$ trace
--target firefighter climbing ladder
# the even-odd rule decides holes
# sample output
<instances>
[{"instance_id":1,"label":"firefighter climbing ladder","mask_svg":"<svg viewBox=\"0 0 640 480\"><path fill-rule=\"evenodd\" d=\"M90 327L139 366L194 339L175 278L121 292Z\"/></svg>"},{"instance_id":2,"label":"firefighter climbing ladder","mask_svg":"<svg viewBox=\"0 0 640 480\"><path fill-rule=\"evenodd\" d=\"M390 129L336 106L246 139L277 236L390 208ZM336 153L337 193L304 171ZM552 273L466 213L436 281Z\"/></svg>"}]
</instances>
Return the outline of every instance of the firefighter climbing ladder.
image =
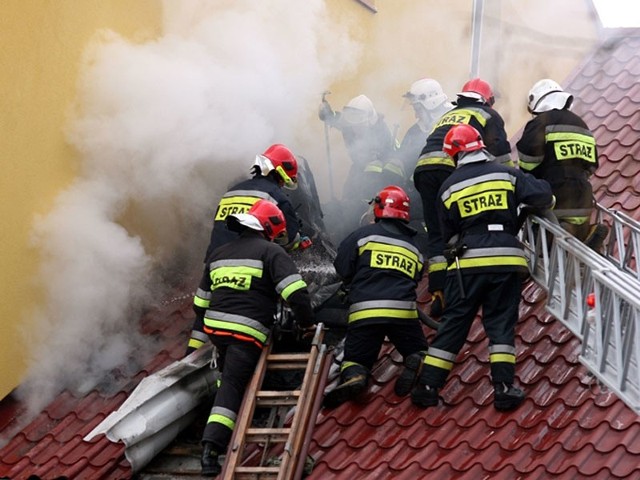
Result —
<instances>
[{"instance_id":1,"label":"firefighter climbing ladder","mask_svg":"<svg viewBox=\"0 0 640 480\"><path fill-rule=\"evenodd\" d=\"M288 480L301 478L315 418L320 408L328 368L331 363L327 353L326 345L322 343L324 337L323 324L317 325L309 353L272 353L273 341L269 343L264 349L253 377L250 383L238 416L223 471L220 477L226 480L257 479L269 479ZM304 370L304 376L299 389L283 391L277 390L262 390L265 375L268 370ZM254 428L252 422L256 407L266 407L272 409L293 408L293 414L290 421L283 425L264 428ZM259 445L265 455L274 444L283 444L282 454L276 465L267 465L270 459L263 455L257 466L242 466L248 445Z\"/></svg>"},{"instance_id":2,"label":"firefighter climbing ladder","mask_svg":"<svg viewBox=\"0 0 640 480\"><path fill-rule=\"evenodd\" d=\"M597 205L599 221L607 223L611 228L603 256L591 250L556 224L545 218L529 217L523 232L523 241L527 247L531 274L534 280L547 291L547 311L558 319L582 341L579 361L586 366L596 378L614 392L631 408L640 414L640 267L637 256L640 246L640 223L622 213ZM589 297L595 300L595 304L588 301Z\"/></svg>"}]
</instances>

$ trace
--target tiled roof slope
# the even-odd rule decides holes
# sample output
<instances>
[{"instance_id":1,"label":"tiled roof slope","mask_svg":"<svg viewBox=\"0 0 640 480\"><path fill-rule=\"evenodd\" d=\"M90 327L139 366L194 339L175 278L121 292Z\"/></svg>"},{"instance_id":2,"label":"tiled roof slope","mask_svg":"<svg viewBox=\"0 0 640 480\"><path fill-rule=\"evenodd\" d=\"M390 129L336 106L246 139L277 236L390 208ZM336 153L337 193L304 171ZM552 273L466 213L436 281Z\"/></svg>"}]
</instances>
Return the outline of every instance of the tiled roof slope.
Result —
<instances>
[{"instance_id":1,"label":"tiled roof slope","mask_svg":"<svg viewBox=\"0 0 640 480\"><path fill-rule=\"evenodd\" d=\"M140 321L140 327L144 333L157 342L159 352L147 364L140 368L114 371L96 388L84 396L77 396L67 391L63 392L26 426L13 435L12 439L0 450L0 479L25 480L34 475L44 480L64 478L71 480L111 480L131 478L131 467L124 454L125 444L111 442L102 434L90 442L83 441L83 437L89 433L112 412L118 408L143 378L182 357L192 322L192 297L180 296L143 316ZM10 394L0 402L0 434L4 435L15 430L15 426L24 412L24 406Z\"/></svg>"},{"instance_id":2,"label":"tiled roof slope","mask_svg":"<svg viewBox=\"0 0 640 480\"><path fill-rule=\"evenodd\" d=\"M360 403L348 403L333 411L321 411L310 452L317 460L311 479L353 478L404 479L428 478L457 479L640 478L640 422L638 416L613 394L597 384L578 360L580 348L578 340L558 321L544 311L544 295L535 284L525 286L517 331L517 378L528 398L515 413L500 413L493 409L486 338L477 320L441 395L445 400L437 407L423 410L414 407L409 400L396 397L393 392L393 380L400 369L400 357L388 347L374 371L372 385ZM575 94L574 111L582 116L596 135L601 165L592 180L597 200L603 205L620 210L640 221L640 185L637 174L640 169L640 32L633 31L630 36L606 41L565 84L566 89Z\"/></svg>"},{"instance_id":3,"label":"tiled roof slope","mask_svg":"<svg viewBox=\"0 0 640 480\"><path fill-rule=\"evenodd\" d=\"M400 399L393 394L393 381L400 368L399 355L386 344L373 373L373 383L360 403L348 403L335 410L320 412L310 451L317 463L309 479L354 478L380 479L453 478L457 479L640 478L640 423L637 416L614 395L598 386L578 361L579 343L568 330L544 311L544 296L533 283L525 286L517 331L518 379L527 392L527 401L514 413L500 413L493 410L486 339L477 321L442 394L444 404L424 410L413 407L408 398ZM81 398L64 391L27 426L14 433L12 439L0 451L0 477L23 480L34 474L46 480L62 477L72 479L111 480L131 477L130 467L124 456L124 447L101 437L90 443L81 439L121 404L140 379L181 357L192 317L190 298L161 306L141 319L141 329L157 340L159 353L144 368L113 373L100 386ZM640 188L635 178L638 167L636 158L640 153L640 33L635 36L604 44L565 85L577 97L574 108L596 133L602 165L593 180L597 198L603 205L621 210L639 220ZM24 407L11 395L0 402L0 433L12 432Z\"/></svg>"}]
</instances>

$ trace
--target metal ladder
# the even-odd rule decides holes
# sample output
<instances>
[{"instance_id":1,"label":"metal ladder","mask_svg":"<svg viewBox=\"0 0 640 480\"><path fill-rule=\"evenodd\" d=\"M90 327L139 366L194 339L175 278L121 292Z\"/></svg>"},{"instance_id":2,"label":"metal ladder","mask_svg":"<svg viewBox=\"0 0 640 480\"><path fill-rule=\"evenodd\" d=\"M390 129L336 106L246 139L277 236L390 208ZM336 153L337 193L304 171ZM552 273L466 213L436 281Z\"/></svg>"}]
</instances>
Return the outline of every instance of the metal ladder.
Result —
<instances>
[{"instance_id":1,"label":"metal ladder","mask_svg":"<svg viewBox=\"0 0 640 480\"><path fill-rule=\"evenodd\" d=\"M288 480L301 478L316 416L321 406L322 394L331 362L324 342L324 330L322 324L317 324L310 351L305 353L272 353L273 341L264 348L253 377L247 389L237 420L220 478L227 480L256 479L264 480L269 479ZM298 390L262 390L265 376L268 370L293 371L304 371L304 377ZM267 428L252 427L256 407L265 407L271 410ZM274 425L277 415L273 414L286 409L289 413L288 418L280 418L278 424ZM273 462L274 452L280 452L279 460Z\"/></svg>"}]
</instances>

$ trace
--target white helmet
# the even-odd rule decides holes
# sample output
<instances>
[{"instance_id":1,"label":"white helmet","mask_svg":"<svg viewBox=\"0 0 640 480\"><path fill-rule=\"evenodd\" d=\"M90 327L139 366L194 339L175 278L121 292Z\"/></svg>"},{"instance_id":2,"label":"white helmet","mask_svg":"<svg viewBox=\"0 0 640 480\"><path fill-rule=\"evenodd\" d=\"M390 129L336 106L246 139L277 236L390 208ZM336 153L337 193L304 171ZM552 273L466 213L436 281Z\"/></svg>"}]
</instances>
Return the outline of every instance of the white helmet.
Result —
<instances>
[{"instance_id":1,"label":"white helmet","mask_svg":"<svg viewBox=\"0 0 640 480\"><path fill-rule=\"evenodd\" d=\"M344 120L351 125L362 125L366 124L373 125L377 123L378 119L378 115L371 100L366 95L359 95L349 101L347 105L343 109L342 115Z\"/></svg>"},{"instance_id":2,"label":"white helmet","mask_svg":"<svg viewBox=\"0 0 640 480\"><path fill-rule=\"evenodd\" d=\"M537 114L554 109L567 109L571 106L573 99L572 95L564 91L558 83L550 79L542 79L535 83L530 90L528 96L528 111L533 114Z\"/></svg>"},{"instance_id":3,"label":"white helmet","mask_svg":"<svg viewBox=\"0 0 640 480\"><path fill-rule=\"evenodd\" d=\"M436 80L428 78L424 78L413 83L408 92L403 95L412 105L419 103L427 110L431 110L435 109L447 101L448 98L444 92L441 85Z\"/></svg>"}]
</instances>

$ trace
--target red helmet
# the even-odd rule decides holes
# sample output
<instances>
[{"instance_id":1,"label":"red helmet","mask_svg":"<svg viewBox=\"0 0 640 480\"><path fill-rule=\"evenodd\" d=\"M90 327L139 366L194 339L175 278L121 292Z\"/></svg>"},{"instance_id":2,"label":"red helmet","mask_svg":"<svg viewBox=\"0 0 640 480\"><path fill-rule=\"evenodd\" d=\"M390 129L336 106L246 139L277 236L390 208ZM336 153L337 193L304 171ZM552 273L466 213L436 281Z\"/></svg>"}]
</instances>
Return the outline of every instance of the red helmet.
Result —
<instances>
[{"instance_id":1,"label":"red helmet","mask_svg":"<svg viewBox=\"0 0 640 480\"><path fill-rule=\"evenodd\" d=\"M491 106L495 103L495 100L491 85L487 82L479 78L474 78L465 83L462 88L462 92L458 93L459 96L475 98L481 100L488 105Z\"/></svg>"},{"instance_id":2,"label":"red helmet","mask_svg":"<svg viewBox=\"0 0 640 480\"><path fill-rule=\"evenodd\" d=\"M409 198L403 189L397 186L391 185L382 189L374 199L374 215L376 219L383 218L394 218L409 221L410 203Z\"/></svg>"},{"instance_id":3,"label":"red helmet","mask_svg":"<svg viewBox=\"0 0 640 480\"><path fill-rule=\"evenodd\" d=\"M274 144L267 149L262 155L257 155L255 160L254 167L257 167L262 175L266 175L275 170L283 182L286 188L293 189L297 188L297 180L298 166L297 161L293 153L285 146L281 144Z\"/></svg>"},{"instance_id":4,"label":"red helmet","mask_svg":"<svg viewBox=\"0 0 640 480\"><path fill-rule=\"evenodd\" d=\"M443 150L451 157L455 159L457 154L461 152L469 152L479 150L485 147L481 135L475 128L468 124L456 124L446 133L443 143Z\"/></svg>"},{"instance_id":5,"label":"red helmet","mask_svg":"<svg viewBox=\"0 0 640 480\"><path fill-rule=\"evenodd\" d=\"M240 224L257 231L263 231L266 237L271 241L281 236L286 234L286 220L281 210L274 204L266 200L260 199L245 213L234 214L230 216L235 218Z\"/></svg>"}]
</instances>

